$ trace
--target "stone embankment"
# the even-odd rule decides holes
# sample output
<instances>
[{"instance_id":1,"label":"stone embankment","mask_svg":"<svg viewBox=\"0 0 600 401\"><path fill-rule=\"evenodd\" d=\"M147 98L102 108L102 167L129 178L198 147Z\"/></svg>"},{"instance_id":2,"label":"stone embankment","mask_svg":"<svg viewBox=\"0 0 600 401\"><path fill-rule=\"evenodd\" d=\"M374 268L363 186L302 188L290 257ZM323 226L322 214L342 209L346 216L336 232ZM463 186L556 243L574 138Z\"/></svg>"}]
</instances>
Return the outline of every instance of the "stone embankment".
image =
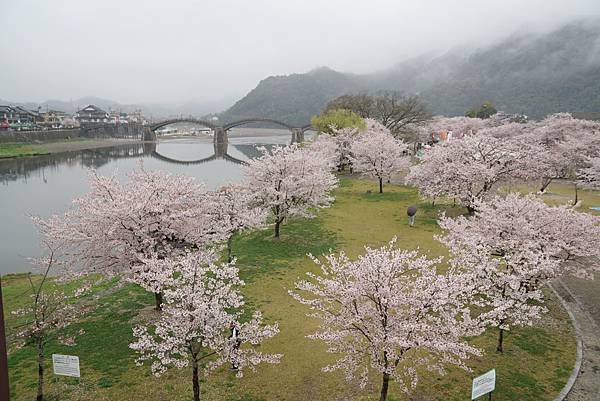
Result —
<instances>
[{"instance_id":1,"label":"stone embankment","mask_svg":"<svg viewBox=\"0 0 600 401\"><path fill-rule=\"evenodd\" d=\"M27 131L0 131L0 143L35 143L59 141L68 139L87 138L85 139L96 138L143 139L144 126L137 124L122 124L118 125L110 124L91 124L80 128L49 130Z\"/></svg>"}]
</instances>

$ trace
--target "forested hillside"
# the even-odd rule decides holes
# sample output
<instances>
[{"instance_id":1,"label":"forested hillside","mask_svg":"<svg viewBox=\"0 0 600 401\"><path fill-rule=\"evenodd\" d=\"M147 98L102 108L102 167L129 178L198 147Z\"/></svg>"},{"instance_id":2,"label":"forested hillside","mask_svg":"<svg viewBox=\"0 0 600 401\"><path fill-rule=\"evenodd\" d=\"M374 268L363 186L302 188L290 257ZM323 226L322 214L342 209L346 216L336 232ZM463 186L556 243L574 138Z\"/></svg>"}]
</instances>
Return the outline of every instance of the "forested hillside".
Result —
<instances>
[{"instance_id":1,"label":"forested hillside","mask_svg":"<svg viewBox=\"0 0 600 401\"><path fill-rule=\"evenodd\" d=\"M512 113L523 113L537 119L549 113L562 111L581 112L600 112L600 20L586 20L572 23L552 32L541 35L528 34L514 35L500 42L481 49L461 49L437 56L424 56L405 61L385 71L367 75L354 75L337 72L327 68L321 68L308 73L266 78L254 89L220 116L225 120L257 116L274 118L299 125L308 121L312 115L317 114L328 101L342 94L383 90L395 90L408 94L419 94L427 103L434 114L461 115L468 109L485 101L491 101L498 109Z\"/></svg>"}]
</instances>

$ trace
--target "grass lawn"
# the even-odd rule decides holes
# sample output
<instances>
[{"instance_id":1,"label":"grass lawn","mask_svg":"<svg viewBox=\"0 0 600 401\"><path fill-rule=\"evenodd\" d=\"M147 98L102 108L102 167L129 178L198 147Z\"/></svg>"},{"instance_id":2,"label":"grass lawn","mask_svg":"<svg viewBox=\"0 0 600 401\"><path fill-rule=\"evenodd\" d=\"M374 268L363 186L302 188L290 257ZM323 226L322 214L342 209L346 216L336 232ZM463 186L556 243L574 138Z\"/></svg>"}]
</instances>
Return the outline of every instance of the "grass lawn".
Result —
<instances>
[{"instance_id":1,"label":"grass lawn","mask_svg":"<svg viewBox=\"0 0 600 401\"><path fill-rule=\"evenodd\" d=\"M415 189L393 185L385 185L384 194L376 194L376 183L343 177L334 206L321 212L315 220L292 220L282 227L282 238L274 241L271 230L249 233L234 239L234 249L242 277L247 283L243 290L250 308L260 308L268 322L279 321L281 333L260 347L265 351L285 354L280 364L260 366L256 373L249 372L239 380L225 367L201 384L202 399L227 401L306 400L375 400L379 391L380 375L373 375L372 384L363 390L345 382L342 373L323 373L319 369L333 360L333 355L326 353L324 344L304 337L316 329L318 322L306 317L307 308L294 301L286 292L308 271L317 270L305 253L321 254L330 250L345 250L351 257L361 253L365 244L379 246L398 236L398 245L413 249L417 247L433 256L446 254L445 248L433 240L433 236L441 232L435 220L441 211L456 215L465 211L448 205L420 201ZM56 379L51 373L51 363L47 363L49 400L89 400L166 401L191 400L191 369L172 370L158 379L152 376L148 365L138 367L134 365L135 354L127 348L132 339L131 325L136 322L140 314L152 313L153 297L133 285L127 285L101 298L96 309L67 330L71 332L85 331L75 346L69 347L51 341L47 354L58 353L80 356L82 377L80 382L66 378ZM471 341L486 351L484 356L467 362L473 369L473 375L456 368L441 378L434 373L423 372L412 400L469 400L472 377L496 367L497 382L493 400L551 401L565 384L575 361L574 333L567 314L552 296L548 293L549 314L535 327L513 330L505 338L505 353L500 355L494 352L497 332L493 330ZM9 364L12 394L15 400L33 400L35 392L36 378L35 353L31 346L11 351ZM27 290L27 283L21 275L3 280L8 327L17 324L9 312L24 302L23 295ZM407 225L406 207L414 202L419 208L415 228ZM390 391L390 400L409 400L393 382Z\"/></svg>"},{"instance_id":2,"label":"grass lawn","mask_svg":"<svg viewBox=\"0 0 600 401\"><path fill-rule=\"evenodd\" d=\"M27 144L15 143L6 143L4 144L0 144L0 158L6 158L37 155L46 154L39 146Z\"/></svg>"}]
</instances>

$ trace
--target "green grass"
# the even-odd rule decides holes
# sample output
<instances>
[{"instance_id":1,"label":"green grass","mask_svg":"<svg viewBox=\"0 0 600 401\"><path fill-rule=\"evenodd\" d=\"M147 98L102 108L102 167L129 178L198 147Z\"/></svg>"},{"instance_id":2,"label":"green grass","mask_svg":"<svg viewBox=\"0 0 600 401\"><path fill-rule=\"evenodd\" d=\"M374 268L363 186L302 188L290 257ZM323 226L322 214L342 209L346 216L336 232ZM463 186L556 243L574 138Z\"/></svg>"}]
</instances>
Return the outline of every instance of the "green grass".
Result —
<instances>
[{"instance_id":1,"label":"green grass","mask_svg":"<svg viewBox=\"0 0 600 401\"><path fill-rule=\"evenodd\" d=\"M43 149L38 146L26 144L14 143L7 143L1 144L0 142L0 158L7 158L39 155L48 153L43 150Z\"/></svg>"},{"instance_id":2,"label":"green grass","mask_svg":"<svg viewBox=\"0 0 600 401\"><path fill-rule=\"evenodd\" d=\"M322 373L319 368L333 361L324 344L305 338L319 326L314 319L306 317L307 308L294 301L287 293L297 280L317 268L305 254L321 255L329 250L345 251L352 257L362 252L364 245L380 246L396 235L400 246L413 249L418 248L434 256L446 255L446 250L432 238L441 232L435 221L441 211L453 216L465 211L450 204L432 204L419 199L415 189L386 184L383 194L378 194L376 183L342 178L333 207L319 211L318 217L310 220L295 219L282 226L281 239L272 239L272 230L247 233L234 239L233 253L238 256L241 277L248 283L243 290L250 307L262 309L267 322L279 322L281 333L260 347L263 351L285 354L280 364L260 366L256 373L249 372L238 380L225 367L201 383L203 400L245 401L290 400L376 400L380 382L378 375L373 375L371 383L364 391L346 383L341 373ZM68 329L73 332L86 331L72 348L52 341L48 347L48 355L54 352L79 355L83 377L79 383L72 379L55 379L48 364L48 393L63 400L191 400L190 370L172 370L159 378L152 377L149 366L134 366L135 355L127 346L132 339L131 326L152 313L153 297L131 284L100 298L96 310ZM553 399L566 382L575 360L575 340L568 316L557 301L548 293L549 314L535 327L516 329L506 334L504 354L495 353L496 331L492 330L470 341L485 351L484 356L468 361L472 373L453 368L443 377L423 371L414 399L431 400L464 400L469 398L472 377L495 367L498 378L494 400L540 401ZM11 389L15 400L31 400L34 396L36 379L35 356L31 346L10 352ZM9 326L15 322L8 312L23 304L27 283L18 275L3 280ZM412 204L418 205L416 227L409 228L405 209ZM390 389L390 399L398 401L408 399L393 382Z\"/></svg>"}]
</instances>

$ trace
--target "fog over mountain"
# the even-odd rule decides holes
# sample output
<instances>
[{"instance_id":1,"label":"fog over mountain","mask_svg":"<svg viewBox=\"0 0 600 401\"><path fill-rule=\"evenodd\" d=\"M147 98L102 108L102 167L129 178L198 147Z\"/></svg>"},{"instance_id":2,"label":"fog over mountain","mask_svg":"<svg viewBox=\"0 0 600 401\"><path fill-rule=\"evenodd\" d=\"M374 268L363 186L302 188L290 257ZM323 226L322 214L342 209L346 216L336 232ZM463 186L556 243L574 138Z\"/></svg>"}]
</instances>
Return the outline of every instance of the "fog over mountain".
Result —
<instances>
[{"instance_id":1,"label":"fog over mountain","mask_svg":"<svg viewBox=\"0 0 600 401\"><path fill-rule=\"evenodd\" d=\"M336 71L364 74L385 70L391 65L427 54L442 54L453 48L468 49L487 48L490 44L516 32L544 33L577 18L600 16L600 2L596 0L504 0L500 2L428 0L417 1L397 0L350 1L344 0L257 0L250 3L245 0L200 1L174 0L167 2L156 0L106 0L91 2L76 0L3 0L0 15L0 98L13 102L43 102L49 99L74 100L89 96L112 100L124 105L160 105L172 110L217 111L248 93L265 77L310 71L320 66L326 66ZM194 100L191 108L182 106Z\"/></svg>"},{"instance_id":2,"label":"fog over mountain","mask_svg":"<svg viewBox=\"0 0 600 401\"><path fill-rule=\"evenodd\" d=\"M308 122L311 116L320 112L327 101L344 94L393 90L409 95L418 94L425 100L435 114L463 115L466 110L485 101L491 101L500 109L508 112L523 113L537 119L549 113L564 111L581 112L600 112L600 19L594 18L572 22L546 34L519 33L485 47L473 49L457 48L440 55L425 55L404 61L388 69L370 74L356 75L337 72L328 68L320 68L305 74L296 74L266 78L254 89L222 115L222 119L228 120L258 115L282 119L287 122L300 125Z\"/></svg>"},{"instance_id":3,"label":"fog over mountain","mask_svg":"<svg viewBox=\"0 0 600 401\"><path fill-rule=\"evenodd\" d=\"M327 101L343 94L384 90L394 90L407 94L419 94L436 114L461 115L469 108L488 100L504 111L524 113L536 119L557 111L588 112L600 112L600 39L600 18L589 18L570 23L545 34L517 33L484 47L475 48L459 47L445 53L424 55L405 60L387 69L368 74L354 74L338 72L326 67L317 68L307 73L273 76L261 80L256 87L232 106L236 99L228 98L219 100L193 101L171 105L157 103L123 104L116 101L89 96L69 101L50 100L40 103L21 103L32 110L40 107L74 112L77 108L92 103L104 108L126 111L141 109L145 114L158 118L183 114L200 116L229 108L219 115L224 121L247 117L269 117L300 125L307 123L312 115L319 113ZM9 98L0 103L12 103Z\"/></svg>"},{"instance_id":4,"label":"fog over mountain","mask_svg":"<svg viewBox=\"0 0 600 401\"><path fill-rule=\"evenodd\" d=\"M92 3L75 0L4 0L0 17L0 52L3 56L0 71L0 102L24 104L30 108L43 107L71 111L88 103L125 111L141 108L145 114L158 118L182 114L200 115L225 111L222 117L228 119L240 116L276 117L293 123L305 122L331 98L348 92L390 89L422 94L435 113L462 114L466 108L487 99L508 111L517 111L539 116L556 109L597 111L597 85L599 0L507 0L500 2L425 0L421 1L375 0L363 2L304 0L258 0L249 5L245 0L225 0L217 2L171 1L167 4L158 0L105 0Z\"/></svg>"}]
</instances>

